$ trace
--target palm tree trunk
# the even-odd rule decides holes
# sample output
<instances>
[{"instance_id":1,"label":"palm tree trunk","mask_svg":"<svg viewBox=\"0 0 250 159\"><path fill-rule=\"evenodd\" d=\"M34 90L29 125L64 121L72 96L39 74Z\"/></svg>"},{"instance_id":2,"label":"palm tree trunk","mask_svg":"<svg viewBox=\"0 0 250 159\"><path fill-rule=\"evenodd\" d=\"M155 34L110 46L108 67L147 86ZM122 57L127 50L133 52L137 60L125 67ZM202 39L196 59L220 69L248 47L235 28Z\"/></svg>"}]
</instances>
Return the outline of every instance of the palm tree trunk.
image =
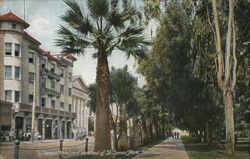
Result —
<instances>
[{"instance_id":1,"label":"palm tree trunk","mask_svg":"<svg viewBox=\"0 0 250 159\"><path fill-rule=\"evenodd\" d=\"M95 136L94 151L98 151L109 150L111 149L111 143L110 126L109 105L110 76L109 71L108 63L106 54L102 54L98 53L97 62L97 72L96 77L97 89L96 94L97 92L96 111L96 127Z\"/></svg>"},{"instance_id":2,"label":"palm tree trunk","mask_svg":"<svg viewBox=\"0 0 250 159\"><path fill-rule=\"evenodd\" d=\"M128 150L129 146L128 145L127 127L127 123L125 113L125 106L126 105L122 104L121 103L119 111L119 115L120 121L119 119L120 124L119 131L119 137L118 146L119 150L124 151Z\"/></svg>"}]
</instances>

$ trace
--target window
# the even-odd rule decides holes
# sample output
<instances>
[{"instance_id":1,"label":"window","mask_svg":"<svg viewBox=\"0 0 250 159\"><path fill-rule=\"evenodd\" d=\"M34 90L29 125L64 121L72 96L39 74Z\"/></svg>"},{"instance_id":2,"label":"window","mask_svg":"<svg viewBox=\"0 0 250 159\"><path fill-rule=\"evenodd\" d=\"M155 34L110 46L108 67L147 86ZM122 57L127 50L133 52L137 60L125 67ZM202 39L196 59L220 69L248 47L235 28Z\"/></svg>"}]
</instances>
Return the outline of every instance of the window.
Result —
<instances>
[{"instance_id":1,"label":"window","mask_svg":"<svg viewBox=\"0 0 250 159\"><path fill-rule=\"evenodd\" d=\"M16 24L14 23L12 23L12 29L16 29Z\"/></svg>"},{"instance_id":2,"label":"window","mask_svg":"<svg viewBox=\"0 0 250 159\"><path fill-rule=\"evenodd\" d=\"M62 102L61 101L60 106L61 110L64 110L64 103Z\"/></svg>"},{"instance_id":3,"label":"window","mask_svg":"<svg viewBox=\"0 0 250 159\"><path fill-rule=\"evenodd\" d=\"M20 45L19 44L15 44L15 56L18 57L20 56Z\"/></svg>"},{"instance_id":4,"label":"window","mask_svg":"<svg viewBox=\"0 0 250 159\"><path fill-rule=\"evenodd\" d=\"M73 80L72 79L72 73L69 73L69 81Z\"/></svg>"},{"instance_id":5,"label":"window","mask_svg":"<svg viewBox=\"0 0 250 159\"><path fill-rule=\"evenodd\" d=\"M54 109L55 109L55 100L51 100L51 108Z\"/></svg>"},{"instance_id":6,"label":"window","mask_svg":"<svg viewBox=\"0 0 250 159\"><path fill-rule=\"evenodd\" d=\"M71 112L72 111L72 107L70 103L68 108L69 110L67 111Z\"/></svg>"},{"instance_id":7,"label":"window","mask_svg":"<svg viewBox=\"0 0 250 159\"><path fill-rule=\"evenodd\" d=\"M29 76L29 83L34 83L34 73L31 73L30 71Z\"/></svg>"},{"instance_id":8,"label":"window","mask_svg":"<svg viewBox=\"0 0 250 159\"><path fill-rule=\"evenodd\" d=\"M51 72L55 72L55 64L51 64Z\"/></svg>"},{"instance_id":9,"label":"window","mask_svg":"<svg viewBox=\"0 0 250 159\"><path fill-rule=\"evenodd\" d=\"M5 93L5 101L7 101L11 102L12 100L12 91L10 90L6 90Z\"/></svg>"},{"instance_id":10,"label":"window","mask_svg":"<svg viewBox=\"0 0 250 159\"><path fill-rule=\"evenodd\" d=\"M42 88L46 88L46 78L43 77L42 80Z\"/></svg>"},{"instance_id":11,"label":"window","mask_svg":"<svg viewBox=\"0 0 250 159\"><path fill-rule=\"evenodd\" d=\"M60 85L60 93L63 94L64 94L64 85Z\"/></svg>"},{"instance_id":12,"label":"window","mask_svg":"<svg viewBox=\"0 0 250 159\"><path fill-rule=\"evenodd\" d=\"M41 66L42 68L46 68L46 59L43 59L42 57L41 62Z\"/></svg>"},{"instance_id":13,"label":"window","mask_svg":"<svg viewBox=\"0 0 250 159\"><path fill-rule=\"evenodd\" d=\"M71 96L72 95L71 88L67 89L69 90L69 96Z\"/></svg>"},{"instance_id":14,"label":"window","mask_svg":"<svg viewBox=\"0 0 250 159\"><path fill-rule=\"evenodd\" d=\"M41 105L42 107L46 107L46 98L42 98L42 102Z\"/></svg>"},{"instance_id":15,"label":"window","mask_svg":"<svg viewBox=\"0 0 250 159\"><path fill-rule=\"evenodd\" d=\"M5 43L5 55L7 56L11 56L12 54L12 43Z\"/></svg>"},{"instance_id":16,"label":"window","mask_svg":"<svg viewBox=\"0 0 250 159\"><path fill-rule=\"evenodd\" d=\"M15 79L18 80L20 79L20 67L15 67Z\"/></svg>"},{"instance_id":17,"label":"window","mask_svg":"<svg viewBox=\"0 0 250 159\"><path fill-rule=\"evenodd\" d=\"M33 95L29 95L29 103L33 103Z\"/></svg>"},{"instance_id":18,"label":"window","mask_svg":"<svg viewBox=\"0 0 250 159\"><path fill-rule=\"evenodd\" d=\"M20 92L19 91L15 91L15 102L20 102Z\"/></svg>"},{"instance_id":19,"label":"window","mask_svg":"<svg viewBox=\"0 0 250 159\"><path fill-rule=\"evenodd\" d=\"M5 79L10 80L12 79L12 66L5 66Z\"/></svg>"},{"instance_id":20,"label":"window","mask_svg":"<svg viewBox=\"0 0 250 159\"><path fill-rule=\"evenodd\" d=\"M34 53L30 52L29 53L29 63L34 63Z\"/></svg>"},{"instance_id":21,"label":"window","mask_svg":"<svg viewBox=\"0 0 250 159\"><path fill-rule=\"evenodd\" d=\"M60 76L63 77L64 75L64 70L62 69L60 69Z\"/></svg>"},{"instance_id":22,"label":"window","mask_svg":"<svg viewBox=\"0 0 250 159\"><path fill-rule=\"evenodd\" d=\"M55 90L55 81L53 80L51 80L51 89Z\"/></svg>"}]
</instances>

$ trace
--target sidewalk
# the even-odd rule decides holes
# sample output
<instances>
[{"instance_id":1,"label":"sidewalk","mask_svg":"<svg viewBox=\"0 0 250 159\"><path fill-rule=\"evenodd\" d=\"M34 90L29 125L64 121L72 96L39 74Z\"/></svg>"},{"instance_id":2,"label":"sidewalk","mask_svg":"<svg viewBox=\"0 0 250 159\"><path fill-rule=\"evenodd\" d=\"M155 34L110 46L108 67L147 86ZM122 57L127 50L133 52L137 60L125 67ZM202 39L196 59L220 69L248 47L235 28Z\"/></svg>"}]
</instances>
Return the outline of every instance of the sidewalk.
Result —
<instances>
[{"instance_id":1,"label":"sidewalk","mask_svg":"<svg viewBox=\"0 0 250 159\"><path fill-rule=\"evenodd\" d=\"M134 157L134 159L189 159L189 158L184 148L182 141L177 139L169 138L162 142L156 145L155 145L142 153Z\"/></svg>"}]
</instances>

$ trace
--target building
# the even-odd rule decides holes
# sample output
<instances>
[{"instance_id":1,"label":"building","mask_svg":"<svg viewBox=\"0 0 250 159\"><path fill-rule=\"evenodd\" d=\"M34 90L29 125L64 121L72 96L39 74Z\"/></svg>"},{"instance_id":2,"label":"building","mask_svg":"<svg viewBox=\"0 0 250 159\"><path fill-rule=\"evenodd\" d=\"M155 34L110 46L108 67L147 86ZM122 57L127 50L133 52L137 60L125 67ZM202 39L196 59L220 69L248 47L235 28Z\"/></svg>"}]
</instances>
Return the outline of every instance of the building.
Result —
<instances>
[{"instance_id":1,"label":"building","mask_svg":"<svg viewBox=\"0 0 250 159\"><path fill-rule=\"evenodd\" d=\"M89 113L89 108L87 107L87 103L90 99L89 98L89 90L88 90L84 81L81 76L73 76L73 93L72 91L73 97L73 106L74 110L76 113L76 120L74 121L73 128L74 137L77 138L81 136L81 134L88 134L88 123Z\"/></svg>"},{"instance_id":2,"label":"building","mask_svg":"<svg viewBox=\"0 0 250 159\"><path fill-rule=\"evenodd\" d=\"M4 101L13 103L12 109L14 113L12 112L11 131L15 132L16 136L19 138L22 132L30 132L31 130L32 104L35 103L35 132L39 132L43 139L53 139L61 137L66 138L72 138L73 121L76 119L76 114L73 109L72 102L72 72L73 64L76 59L71 55L60 57L56 57L40 48L41 43L24 31L29 27L29 24L11 12L0 16L0 101Z\"/></svg>"}]
</instances>

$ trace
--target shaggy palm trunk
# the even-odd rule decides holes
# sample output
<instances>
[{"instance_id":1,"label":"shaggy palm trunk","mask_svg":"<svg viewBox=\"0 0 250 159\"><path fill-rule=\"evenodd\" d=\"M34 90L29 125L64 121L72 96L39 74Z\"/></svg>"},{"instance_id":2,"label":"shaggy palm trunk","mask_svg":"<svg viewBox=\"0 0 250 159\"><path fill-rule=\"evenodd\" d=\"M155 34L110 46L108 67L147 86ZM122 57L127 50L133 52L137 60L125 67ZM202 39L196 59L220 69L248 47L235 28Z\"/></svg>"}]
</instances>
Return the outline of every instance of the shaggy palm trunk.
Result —
<instances>
[{"instance_id":1,"label":"shaggy palm trunk","mask_svg":"<svg viewBox=\"0 0 250 159\"><path fill-rule=\"evenodd\" d=\"M99 52L97 59L97 73L96 77L97 89L96 94L97 92L96 111L96 127L95 136L94 151L98 151L109 150L111 149L111 143L110 126L109 105L109 96L110 76L109 71L107 58L106 54L100 54Z\"/></svg>"},{"instance_id":2,"label":"shaggy palm trunk","mask_svg":"<svg viewBox=\"0 0 250 159\"><path fill-rule=\"evenodd\" d=\"M127 127L127 123L125 113L125 105L123 104L120 105L119 114L119 119L120 125L119 130L119 134L118 149L122 151L124 151L128 150L129 146L128 145Z\"/></svg>"},{"instance_id":3,"label":"shaggy palm trunk","mask_svg":"<svg viewBox=\"0 0 250 159\"><path fill-rule=\"evenodd\" d=\"M233 108L233 92L231 91L226 91L224 92L225 108L225 113L226 129L226 146L227 154L233 154L234 150L235 138L234 129L234 125Z\"/></svg>"},{"instance_id":4,"label":"shaggy palm trunk","mask_svg":"<svg viewBox=\"0 0 250 159\"><path fill-rule=\"evenodd\" d=\"M114 147L116 151L118 149L118 145L117 132L116 127L115 125L114 132Z\"/></svg>"}]
</instances>

